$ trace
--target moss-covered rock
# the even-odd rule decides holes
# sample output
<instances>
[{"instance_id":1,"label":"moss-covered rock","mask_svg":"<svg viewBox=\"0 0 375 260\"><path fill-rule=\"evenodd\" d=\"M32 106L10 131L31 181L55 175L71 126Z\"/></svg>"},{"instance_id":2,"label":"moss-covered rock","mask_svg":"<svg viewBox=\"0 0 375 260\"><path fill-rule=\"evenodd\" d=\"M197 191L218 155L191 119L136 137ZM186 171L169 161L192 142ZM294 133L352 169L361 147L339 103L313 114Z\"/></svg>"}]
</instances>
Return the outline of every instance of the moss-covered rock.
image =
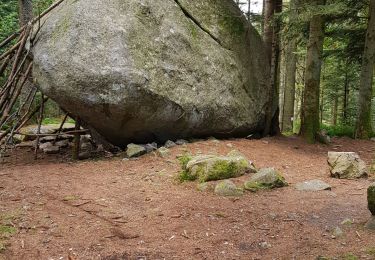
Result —
<instances>
[{"instance_id":1,"label":"moss-covered rock","mask_svg":"<svg viewBox=\"0 0 375 260\"><path fill-rule=\"evenodd\" d=\"M197 188L198 191L205 192L214 191L215 187L213 183L205 182L201 183L198 183Z\"/></svg>"},{"instance_id":2,"label":"moss-covered rock","mask_svg":"<svg viewBox=\"0 0 375 260\"><path fill-rule=\"evenodd\" d=\"M251 162L248 161L245 157L239 156L224 156L206 155L202 155L191 158L186 164L185 169L183 166L183 174L187 179L192 180L198 180L202 182L227 179L241 176L248 172L252 172L254 168Z\"/></svg>"},{"instance_id":3,"label":"moss-covered rock","mask_svg":"<svg viewBox=\"0 0 375 260\"><path fill-rule=\"evenodd\" d=\"M375 182L371 184L368 189L367 192L368 208L372 214L373 215L375 216Z\"/></svg>"},{"instance_id":4,"label":"moss-covered rock","mask_svg":"<svg viewBox=\"0 0 375 260\"><path fill-rule=\"evenodd\" d=\"M138 157L147 153L147 151L145 147L139 145L133 144L128 144L127 147L126 154L128 158Z\"/></svg>"},{"instance_id":5,"label":"moss-covered rock","mask_svg":"<svg viewBox=\"0 0 375 260\"><path fill-rule=\"evenodd\" d=\"M248 190L255 192L262 189L270 189L282 187L287 186L288 184L285 180L285 178L277 171L273 168L264 168L259 170L256 174L251 177L249 181L245 182L244 187L247 191Z\"/></svg>"},{"instance_id":6,"label":"moss-covered rock","mask_svg":"<svg viewBox=\"0 0 375 260\"><path fill-rule=\"evenodd\" d=\"M232 181L228 180L226 180L219 182L215 187L215 191L214 189L215 194L219 195L220 196L242 196L243 194L243 189L237 187Z\"/></svg>"}]
</instances>

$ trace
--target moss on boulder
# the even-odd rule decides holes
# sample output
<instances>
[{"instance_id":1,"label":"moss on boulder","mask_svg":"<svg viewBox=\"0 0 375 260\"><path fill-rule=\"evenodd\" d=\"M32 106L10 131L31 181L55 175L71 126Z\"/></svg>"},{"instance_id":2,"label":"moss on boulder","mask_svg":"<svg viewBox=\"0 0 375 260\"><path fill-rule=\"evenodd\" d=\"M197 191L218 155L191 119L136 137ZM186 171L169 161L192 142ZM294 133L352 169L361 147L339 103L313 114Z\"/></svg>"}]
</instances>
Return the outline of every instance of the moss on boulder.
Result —
<instances>
[{"instance_id":1,"label":"moss on boulder","mask_svg":"<svg viewBox=\"0 0 375 260\"><path fill-rule=\"evenodd\" d=\"M242 196L243 194L243 189L237 187L232 181L228 180L226 180L219 182L215 187L215 191L214 189L215 194L219 195L220 196Z\"/></svg>"},{"instance_id":2,"label":"moss on boulder","mask_svg":"<svg viewBox=\"0 0 375 260\"><path fill-rule=\"evenodd\" d=\"M256 174L251 177L249 181L245 182L244 187L247 191L248 190L255 192L259 190L266 189L270 189L288 186L288 183L286 182L284 177L277 171L273 168L262 168L264 169L259 170Z\"/></svg>"},{"instance_id":3,"label":"moss on boulder","mask_svg":"<svg viewBox=\"0 0 375 260\"><path fill-rule=\"evenodd\" d=\"M254 171L254 167L251 162L244 157L239 155L233 156L226 156L204 155L199 155L201 156L196 156L187 161L186 158L182 158L186 166L182 165L183 171L179 176L189 180L198 180L201 182L220 180L232 178L241 176L246 173Z\"/></svg>"}]
</instances>

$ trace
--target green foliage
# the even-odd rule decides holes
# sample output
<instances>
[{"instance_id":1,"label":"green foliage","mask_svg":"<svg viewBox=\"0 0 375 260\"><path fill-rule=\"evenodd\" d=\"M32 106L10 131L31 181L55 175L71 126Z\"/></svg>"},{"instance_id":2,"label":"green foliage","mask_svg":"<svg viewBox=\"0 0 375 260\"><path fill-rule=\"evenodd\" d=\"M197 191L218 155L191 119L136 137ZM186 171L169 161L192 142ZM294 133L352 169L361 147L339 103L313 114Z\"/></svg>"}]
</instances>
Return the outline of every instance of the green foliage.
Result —
<instances>
[{"instance_id":1,"label":"green foliage","mask_svg":"<svg viewBox=\"0 0 375 260\"><path fill-rule=\"evenodd\" d=\"M351 253L349 253L345 255L340 258L340 259L345 260L355 260L359 259L358 257Z\"/></svg>"},{"instance_id":2,"label":"green foliage","mask_svg":"<svg viewBox=\"0 0 375 260\"><path fill-rule=\"evenodd\" d=\"M197 176L194 176L190 174L187 170L182 170L179 174L177 178L178 178L179 182L183 182L194 181L197 179Z\"/></svg>"},{"instance_id":3,"label":"green foliage","mask_svg":"<svg viewBox=\"0 0 375 260\"><path fill-rule=\"evenodd\" d=\"M334 126L330 125L322 125L321 128L326 131L329 136L334 137L332 136L341 137L345 136L348 137L353 137L354 135L354 128L353 126L339 125Z\"/></svg>"},{"instance_id":4,"label":"green foliage","mask_svg":"<svg viewBox=\"0 0 375 260\"><path fill-rule=\"evenodd\" d=\"M18 5L16 0L2 0L0 4L0 39L4 39L8 36L18 28Z\"/></svg>"},{"instance_id":5,"label":"green foliage","mask_svg":"<svg viewBox=\"0 0 375 260\"><path fill-rule=\"evenodd\" d=\"M177 159L179 160L182 170L178 175L177 177L179 181L180 182L193 181L197 179L197 176L194 176L189 173L186 169L188 162L192 159L191 155L187 154L185 154L183 155L178 157Z\"/></svg>"},{"instance_id":6,"label":"green foliage","mask_svg":"<svg viewBox=\"0 0 375 260\"><path fill-rule=\"evenodd\" d=\"M240 172L244 170L241 168L245 168L248 166L246 165L239 165L243 162L235 163L237 162L219 161L215 163L207 174L203 175L200 176L200 180L201 182L218 180L227 179L235 177Z\"/></svg>"}]
</instances>

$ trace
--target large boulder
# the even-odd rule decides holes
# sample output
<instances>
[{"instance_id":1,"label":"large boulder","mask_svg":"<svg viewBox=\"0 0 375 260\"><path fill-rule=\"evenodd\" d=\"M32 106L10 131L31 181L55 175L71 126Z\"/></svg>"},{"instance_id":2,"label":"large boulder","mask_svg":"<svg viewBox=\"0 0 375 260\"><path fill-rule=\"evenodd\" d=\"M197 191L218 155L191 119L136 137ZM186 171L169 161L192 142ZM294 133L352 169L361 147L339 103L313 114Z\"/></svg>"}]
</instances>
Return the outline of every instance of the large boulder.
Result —
<instances>
[{"instance_id":1,"label":"large boulder","mask_svg":"<svg viewBox=\"0 0 375 260\"><path fill-rule=\"evenodd\" d=\"M33 51L34 61L33 76L42 91L71 113L78 116L87 124L113 144L124 147L130 142L143 143L155 140L164 141L193 136L245 136L263 130L269 90L269 67L264 47L260 37L232 0L191 1L187 0L66 0L48 15L41 29Z\"/></svg>"},{"instance_id":2,"label":"large boulder","mask_svg":"<svg viewBox=\"0 0 375 260\"><path fill-rule=\"evenodd\" d=\"M368 171L365 162L361 160L358 154L353 152L328 152L328 163L330 167L330 172L332 177L336 178L345 179L352 179L364 177L368 177Z\"/></svg>"}]
</instances>

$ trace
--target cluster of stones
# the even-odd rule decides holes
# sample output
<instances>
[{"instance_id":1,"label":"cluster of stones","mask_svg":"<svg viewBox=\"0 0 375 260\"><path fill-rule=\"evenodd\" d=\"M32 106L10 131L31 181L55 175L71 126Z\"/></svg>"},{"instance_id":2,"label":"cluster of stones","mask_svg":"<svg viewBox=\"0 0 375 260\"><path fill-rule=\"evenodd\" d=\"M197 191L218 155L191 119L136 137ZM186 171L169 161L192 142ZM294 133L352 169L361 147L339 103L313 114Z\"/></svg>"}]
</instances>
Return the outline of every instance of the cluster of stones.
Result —
<instances>
[{"instance_id":1,"label":"cluster of stones","mask_svg":"<svg viewBox=\"0 0 375 260\"><path fill-rule=\"evenodd\" d=\"M243 195L245 191L255 192L259 190L278 188L283 187L288 185L283 176L278 171L273 168L265 168L257 170L253 163L240 153L237 151L233 151L225 156L207 155L199 155L194 157L187 155L182 156L179 158L182 165L182 171L179 175L180 181L199 181L198 190L203 191L214 191L215 194L222 196L239 196ZM246 174L252 174L248 180L244 182L241 186L237 186L234 182L228 179L240 177Z\"/></svg>"},{"instance_id":2,"label":"cluster of stones","mask_svg":"<svg viewBox=\"0 0 375 260\"><path fill-rule=\"evenodd\" d=\"M160 148L156 142L143 145L138 144L134 144L132 143L127 145L126 153L126 157L129 158L133 158L138 157L144 155L148 153L155 152L161 157L164 158L168 156L170 152L169 149L175 146L180 145L184 145L188 143L189 142L183 139L178 140L174 142L169 140L162 146Z\"/></svg>"},{"instance_id":3,"label":"cluster of stones","mask_svg":"<svg viewBox=\"0 0 375 260\"><path fill-rule=\"evenodd\" d=\"M40 129L40 133L47 135L51 134L51 136L47 136L39 138L39 149L46 154L59 154L62 150L70 148L73 146L74 135L66 134L63 132L74 131L75 125L71 123L65 123L61 130L61 134L57 135L59 136L52 135L57 133L60 128L60 124L50 124L42 125ZM20 130L20 134L15 136L17 142L19 142L16 147L29 147L35 150L36 144L36 135L38 131L38 125L30 125ZM80 142L80 150L79 159L87 159L91 157L93 153L103 148L99 147L95 147L94 143L90 135L82 135Z\"/></svg>"}]
</instances>

